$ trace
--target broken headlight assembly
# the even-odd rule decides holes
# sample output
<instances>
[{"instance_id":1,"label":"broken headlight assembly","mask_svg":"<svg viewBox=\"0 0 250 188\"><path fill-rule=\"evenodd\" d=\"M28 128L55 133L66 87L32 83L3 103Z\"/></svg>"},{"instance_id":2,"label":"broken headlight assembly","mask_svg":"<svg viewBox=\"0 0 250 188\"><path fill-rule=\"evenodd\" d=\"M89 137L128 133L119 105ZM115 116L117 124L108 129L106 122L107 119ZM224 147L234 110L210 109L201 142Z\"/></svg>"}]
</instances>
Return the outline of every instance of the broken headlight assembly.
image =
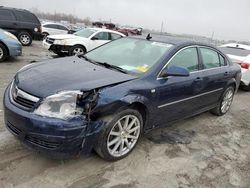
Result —
<instances>
[{"instance_id":1,"label":"broken headlight assembly","mask_svg":"<svg viewBox=\"0 0 250 188\"><path fill-rule=\"evenodd\" d=\"M34 112L36 114L42 116L55 118L64 119L64 120L72 118L78 116L82 115L84 109L79 104L79 103L84 95L82 92L78 91L66 91L53 95L49 96L43 100L43 101L40 105Z\"/></svg>"}]
</instances>

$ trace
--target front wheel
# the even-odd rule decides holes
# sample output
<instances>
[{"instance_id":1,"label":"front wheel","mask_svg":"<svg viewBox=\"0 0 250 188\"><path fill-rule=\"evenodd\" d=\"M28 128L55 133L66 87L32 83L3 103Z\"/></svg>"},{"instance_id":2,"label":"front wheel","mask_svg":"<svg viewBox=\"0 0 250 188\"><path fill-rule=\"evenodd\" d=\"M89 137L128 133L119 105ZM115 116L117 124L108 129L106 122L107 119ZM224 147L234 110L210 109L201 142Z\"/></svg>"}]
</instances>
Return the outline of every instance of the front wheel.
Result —
<instances>
[{"instance_id":1,"label":"front wheel","mask_svg":"<svg viewBox=\"0 0 250 188\"><path fill-rule=\"evenodd\" d=\"M235 90L234 87L230 86L224 91L224 92L221 99L220 100L219 104L215 108L211 110L211 114L212 113L218 116L221 116L227 113L232 103L234 95Z\"/></svg>"},{"instance_id":2,"label":"front wheel","mask_svg":"<svg viewBox=\"0 0 250 188\"><path fill-rule=\"evenodd\" d=\"M80 55L84 55L86 53L86 49L82 46L80 45L76 45L74 46L70 49L69 54L71 56Z\"/></svg>"},{"instance_id":3,"label":"front wheel","mask_svg":"<svg viewBox=\"0 0 250 188\"><path fill-rule=\"evenodd\" d=\"M116 114L111 117L102 119L107 123L105 129L101 132L94 150L103 158L110 161L114 161L119 160L127 156L135 147L138 141L142 131L143 126L143 122L141 114L137 110L131 109L127 109Z\"/></svg>"}]
</instances>

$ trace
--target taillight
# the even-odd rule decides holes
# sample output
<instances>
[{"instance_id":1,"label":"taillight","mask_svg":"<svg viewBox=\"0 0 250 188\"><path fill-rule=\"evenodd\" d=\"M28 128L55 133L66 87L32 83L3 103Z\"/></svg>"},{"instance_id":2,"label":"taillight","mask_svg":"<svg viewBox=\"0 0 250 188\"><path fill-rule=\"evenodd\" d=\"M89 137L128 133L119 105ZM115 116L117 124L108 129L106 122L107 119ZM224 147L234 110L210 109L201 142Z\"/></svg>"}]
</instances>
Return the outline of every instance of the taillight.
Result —
<instances>
[{"instance_id":1,"label":"taillight","mask_svg":"<svg viewBox=\"0 0 250 188\"><path fill-rule=\"evenodd\" d=\"M245 62L241 63L240 64L241 68L245 69L249 69L250 68L250 64L248 63L243 63Z\"/></svg>"},{"instance_id":2,"label":"taillight","mask_svg":"<svg viewBox=\"0 0 250 188\"><path fill-rule=\"evenodd\" d=\"M42 32L42 27L40 25L38 28L38 32Z\"/></svg>"}]
</instances>

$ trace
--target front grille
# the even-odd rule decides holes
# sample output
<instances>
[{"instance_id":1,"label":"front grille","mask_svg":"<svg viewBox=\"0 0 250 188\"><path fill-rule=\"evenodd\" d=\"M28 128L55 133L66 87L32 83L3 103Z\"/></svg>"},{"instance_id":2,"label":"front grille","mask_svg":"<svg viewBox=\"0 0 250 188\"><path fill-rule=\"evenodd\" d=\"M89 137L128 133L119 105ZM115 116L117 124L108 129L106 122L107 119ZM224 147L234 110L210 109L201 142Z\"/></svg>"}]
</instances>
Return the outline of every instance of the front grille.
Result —
<instances>
[{"instance_id":1,"label":"front grille","mask_svg":"<svg viewBox=\"0 0 250 188\"><path fill-rule=\"evenodd\" d=\"M25 92L19 89L14 82L13 82L11 86L11 97L13 101L14 102L19 105L23 107L28 110L31 110L40 99Z\"/></svg>"},{"instance_id":2,"label":"front grille","mask_svg":"<svg viewBox=\"0 0 250 188\"><path fill-rule=\"evenodd\" d=\"M16 135L19 135L22 131L16 127L8 121L7 123L7 127Z\"/></svg>"},{"instance_id":3,"label":"front grille","mask_svg":"<svg viewBox=\"0 0 250 188\"><path fill-rule=\"evenodd\" d=\"M25 107L29 109L33 108L36 102L31 101L21 97L17 96L16 98L13 98L16 103L20 104L20 105Z\"/></svg>"},{"instance_id":4,"label":"front grille","mask_svg":"<svg viewBox=\"0 0 250 188\"><path fill-rule=\"evenodd\" d=\"M48 37L47 36L46 41L48 44L53 44L55 40L56 39L53 39Z\"/></svg>"},{"instance_id":5,"label":"front grille","mask_svg":"<svg viewBox=\"0 0 250 188\"><path fill-rule=\"evenodd\" d=\"M29 135L28 135L26 136L25 137L26 141L27 141L33 144L44 147L44 148L53 149L59 147L61 143L57 142L53 142L49 141L39 138Z\"/></svg>"}]
</instances>

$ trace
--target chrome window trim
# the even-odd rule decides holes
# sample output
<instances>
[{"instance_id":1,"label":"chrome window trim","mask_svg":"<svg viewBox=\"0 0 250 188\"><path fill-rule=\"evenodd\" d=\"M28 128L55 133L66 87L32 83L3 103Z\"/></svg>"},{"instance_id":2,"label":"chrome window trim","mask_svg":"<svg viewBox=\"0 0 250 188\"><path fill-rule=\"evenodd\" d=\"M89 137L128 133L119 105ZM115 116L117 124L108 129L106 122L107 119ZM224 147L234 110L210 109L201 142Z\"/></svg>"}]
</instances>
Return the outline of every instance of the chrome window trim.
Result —
<instances>
[{"instance_id":1,"label":"chrome window trim","mask_svg":"<svg viewBox=\"0 0 250 188\"><path fill-rule=\"evenodd\" d=\"M158 108L162 108L168 106L181 102L193 99L201 96L216 92L222 90L223 90L223 88L219 88L219 89L214 90L200 94L190 97L185 98L180 100L175 101L161 105L158 106Z\"/></svg>"},{"instance_id":2,"label":"chrome window trim","mask_svg":"<svg viewBox=\"0 0 250 188\"><path fill-rule=\"evenodd\" d=\"M167 62L159 72L157 75L157 79L156 80L166 79L167 78L160 77L160 75L163 70L164 68L165 70L165 68L175 56L182 51L189 48L207 48L212 50L216 52L221 55L223 55L221 56L225 59L226 65L225 65L218 67L211 68L199 70L198 71L194 71L190 72L190 74L200 72L206 71L214 69L216 69L224 67L228 67L229 66L229 62L228 64L227 60L224 55L220 54L222 53L216 49L213 48L208 46L196 45L190 45L192 46L187 46L177 51Z\"/></svg>"},{"instance_id":3,"label":"chrome window trim","mask_svg":"<svg viewBox=\"0 0 250 188\"><path fill-rule=\"evenodd\" d=\"M33 96L27 93L20 89L16 86L15 87L16 91L17 89L17 96L21 97L36 103L37 102L41 99L40 98ZM12 100L13 100L12 91L14 83L14 81L13 81L10 88L10 95Z\"/></svg>"}]
</instances>

